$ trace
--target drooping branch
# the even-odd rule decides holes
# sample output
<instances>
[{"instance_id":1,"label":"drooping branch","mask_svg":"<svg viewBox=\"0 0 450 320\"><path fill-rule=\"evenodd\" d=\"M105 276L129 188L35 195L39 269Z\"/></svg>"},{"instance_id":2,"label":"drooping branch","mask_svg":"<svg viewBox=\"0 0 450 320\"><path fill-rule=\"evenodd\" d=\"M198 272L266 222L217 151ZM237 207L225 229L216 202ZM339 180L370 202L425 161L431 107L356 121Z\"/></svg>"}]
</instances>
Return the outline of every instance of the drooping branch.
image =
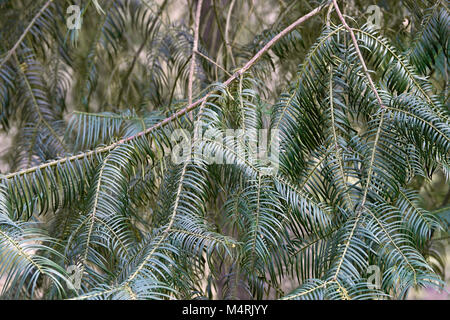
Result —
<instances>
[{"instance_id":1,"label":"drooping branch","mask_svg":"<svg viewBox=\"0 0 450 320\"><path fill-rule=\"evenodd\" d=\"M80 159L96 154L110 151L118 146L129 142L146 135L160 128L190 112L207 100L216 90L211 91L201 98L173 114L169 117L148 128L147 129L127 138L122 139L107 146L97 148L93 150L75 155L59 159L26 169L4 175L3 178L8 179L18 176L34 172L48 167L52 167L63 163ZM324 6L320 6L298 19L275 36L261 49L239 70L222 84L221 87L227 87L235 80L247 71L278 41L304 22L318 14L322 10Z\"/></svg>"},{"instance_id":2,"label":"drooping branch","mask_svg":"<svg viewBox=\"0 0 450 320\"><path fill-rule=\"evenodd\" d=\"M224 33L225 39L225 45L232 62L233 66L235 65L235 60L233 55L232 48L229 38L229 30L231 15L233 8L235 4L235 0L232 0L232 1L229 8L226 20L225 31L225 35Z\"/></svg>"},{"instance_id":3,"label":"drooping branch","mask_svg":"<svg viewBox=\"0 0 450 320\"><path fill-rule=\"evenodd\" d=\"M226 69L210 58L199 51L197 49L196 54L202 57L209 62L215 66L220 69L229 76L232 76Z\"/></svg>"}]
</instances>

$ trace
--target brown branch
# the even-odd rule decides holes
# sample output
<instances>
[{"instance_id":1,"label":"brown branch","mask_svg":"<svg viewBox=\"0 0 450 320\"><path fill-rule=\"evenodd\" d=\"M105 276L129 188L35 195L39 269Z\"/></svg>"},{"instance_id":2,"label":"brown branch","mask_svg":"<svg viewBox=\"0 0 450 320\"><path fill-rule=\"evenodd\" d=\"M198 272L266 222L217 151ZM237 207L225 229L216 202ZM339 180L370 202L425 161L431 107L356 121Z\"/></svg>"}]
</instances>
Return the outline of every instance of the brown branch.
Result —
<instances>
[{"instance_id":1,"label":"brown branch","mask_svg":"<svg viewBox=\"0 0 450 320\"><path fill-rule=\"evenodd\" d=\"M122 144L126 143L148 134L157 129L162 127L188 113L207 100L216 90L212 90L203 97L184 108L178 111L167 118L147 129L127 138L122 139L108 146L102 147L83 153L59 159L37 166L4 175L3 178L7 179L26 174L49 167L90 156L97 153L107 152ZM226 88L229 85L241 75L251 68L272 46L298 26L307 20L316 15L322 10L323 6L320 6L298 19L274 37L260 50L239 70L221 85Z\"/></svg>"},{"instance_id":2,"label":"brown branch","mask_svg":"<svg viewBox=\"0 0 450 320\"><path fill-rule=\"evenodd\" d=\"M381 108L384 108L382 101L374 84L372 80L369 72L361 52L358 45L356 37L353 31L348 25L345 20L337 4L336 0L332 0L333 4L341 22L350 34L356 52L363 68L363 70L369 82L371 89L375 95L379 104Z\"/></svg>"},{"instance_id":3,"label":"brown branch","mask_svg":"<svg viewBox=\"0 0 450 320\"><path fill-rule=\"evenodd\" d=\"M209 62L214 65L218 68L220 69L229 76L232 76L232 74L228 72L225 68L221 66L213 60L199 51L196 51L196 54L202 57Z\"/></svg>"},{"instance_id":4,"label":"brown branch","mask_svg":"<svg viewBox=\"0 0 450 320\"><path fill-rule=\"evenodd\" d=\"M229 8L226 20L225 31L225 35L224 33L225 39L225 45L228 52L230 56L233 67L236 65L232 50L232 48L231 44L229 40L229 28L231 19L231 15L235 2L235 0L232 0Z\"/></svg>"}]
</instances>

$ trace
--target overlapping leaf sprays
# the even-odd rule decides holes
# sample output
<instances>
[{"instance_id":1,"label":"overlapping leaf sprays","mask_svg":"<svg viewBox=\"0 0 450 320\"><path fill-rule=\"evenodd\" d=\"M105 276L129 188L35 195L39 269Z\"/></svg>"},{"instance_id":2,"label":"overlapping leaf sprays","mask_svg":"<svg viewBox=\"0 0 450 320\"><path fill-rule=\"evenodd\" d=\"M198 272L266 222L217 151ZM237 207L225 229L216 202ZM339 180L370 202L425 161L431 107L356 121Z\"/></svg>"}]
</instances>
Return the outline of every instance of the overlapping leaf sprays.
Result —
<instances>
[{"instance_id":1,"label":"overlapping leaf sprays","mask_svg":"<svg viewBox=\"0 0 450 320\"><path fill-rule=\"evenodd\" d=\"M182 30L164 24L159 12L154 17L140 1L111 1L100 20L95 39L79 77L82 96L78 105L89 108L102 93L100 86L100 54L106 51L108 61L118 64L123 41L130 27L145 34L140 49L148 56L145 64L136 54L126 70L117 82L126 88L103 96L119 103L114 111L101 104L100 112L76 111L66 126L63 115L68 87L73 86L61 68L76 73L59 29L46 22L49 16L55 17L64 5L57 1L42 8L23 33L33 32L30 46L21 36L11 50L4 53L1 65L0 95L2 110L11 111L11 101L17 101L28 114L15 172L3 175L0 202L0 271L8 278L4 296L89 299L194 298L216 294L219 298L303 298L350 299L404 296L412 286L440 285L440 279L426 259L430 235L441 227L436 217L419 206L416 192L407 188L414 176L429 177L439 169L449 176L450 130L445 100L422 74L436 63L448 18L444 6L437 5L427 18L426 31L403 54L378 32L366 26L349 25L335 1L323 3L262 44L258 41L256 54L226 80L207 87L208 67L194 62L208 55L200 46L192 53L193 38ZM236 151L251 147L231 138L220 140L194 136L195 144L202 150L226 160L221 165L197 157L177 164L171 161L171 133L180 128L196 133L198 123L187 115L222 134L228 129L280 131L279 168L268 176L263 165ZM285 92L278 97L268 122L263 115L266 73L252 68L265 65L269 48L280 56L301 46L301 36L291 36L295 28L328 9L327 20L335 14L337 26L328 20L314 44L310 47ZM167 102L170 109L179 107L173 100L179 78L187 84L189 100L197 100L178 110L124 110L119 104L133 98L133 90L142 90L142 104ZM47 39L48 47L60 46L54 53L60 63L49 78L45 72L47 47L38 49L37 39ZM81 272L80 289L68 286L68 266L77 266ZM381 271L381 287L375 288L368 283L368 267L375 264ZM286 279L298 284L292 293L282 287ZM180 70L174 82L167 76L174 69ZM185 47L177 46L175 39L187 39ZM202 87L194 86L193 76L197 76ZM55 79L52 87L46 79Z\"/></svg>"}]
</instances>

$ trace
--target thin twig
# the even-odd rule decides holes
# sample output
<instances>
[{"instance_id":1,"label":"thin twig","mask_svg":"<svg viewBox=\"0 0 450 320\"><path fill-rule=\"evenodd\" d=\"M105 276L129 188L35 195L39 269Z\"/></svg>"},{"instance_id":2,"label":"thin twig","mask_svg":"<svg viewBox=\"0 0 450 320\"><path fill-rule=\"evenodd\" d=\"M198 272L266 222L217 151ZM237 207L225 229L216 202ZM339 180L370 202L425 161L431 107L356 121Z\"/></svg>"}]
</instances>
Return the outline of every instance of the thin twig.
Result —
<instances>
[{"instance_id":1,"label":"thin twig","mask_svg":"<svg viewBox=\"0 0 450 320\"><path fill-rule=\"evenodd\" d=\"M192 53L190 68L189 78L188 83L188 105L192 104L192 100L194 75L196 59L196 54L198 50L199 30L201 11L203 0L198 0L197 8L196 13L194 31L194 39ZM191 120L193 120L193 116L190 112L189 116Z\"/></svg>"},{"instance_id":2,"label":"thin twig","mask_svg":"<svg viewBox=\"0 0 450 320\"><path fill-rule=\"evenodd\" d=\"M225 31L225 44L231 59L231 61L233 65L233 67L236 65L235 60L233 54L231 45L229 41L229 27L231 19L231 15L235 2L235 0L232 0L232 1L229 8L226 20Z\"/></svg>"},{"instance_id":3,"label":"thin twig","mask_svg":"<svg viewBox=\"0 0 450 320\"><path fill-rule=\"evenodd\" d=\"M196 51L196 55L197 54L202 57L206 60L214 65L223 71L229 76L232 76L232 74L230 73L223 67L210 58L199 51Z\"/></svg>"}]
</instances>

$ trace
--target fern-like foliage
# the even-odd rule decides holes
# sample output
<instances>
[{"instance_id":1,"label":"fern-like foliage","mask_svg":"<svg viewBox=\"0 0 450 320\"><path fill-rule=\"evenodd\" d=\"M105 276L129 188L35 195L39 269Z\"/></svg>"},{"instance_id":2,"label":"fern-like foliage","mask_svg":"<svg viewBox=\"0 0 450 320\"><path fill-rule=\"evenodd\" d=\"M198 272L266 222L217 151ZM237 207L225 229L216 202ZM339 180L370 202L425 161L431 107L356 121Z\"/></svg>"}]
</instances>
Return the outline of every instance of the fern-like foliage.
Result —
<instances>
[{"instance_id":1,"label":"fern-like foliage","mask_svg":"<svg viewBox=\"0 0 450 320\"><path fill-rule=\"evenodd\" d=\"M5 20L0 22L0 123L2 131L14 136L8 153L10 173L0 174L0 277L5 277L1 298L136 299L193 299L212 298L235 299L374 299L405 298L411 288L430 286L442 288L442 254L432 244L433 235L448 228L438 215L425 209L413 182L419 178L428 183L437 175L450 178L450 128L446 85L441 85L448 67L448 8L444 2L409 4L420 23L416 37L410 41L406 50L362 20L343 22L332 2L324 1L295 27L311 18L304 27L289 29L288 14L280 14L277 20L243 41L237 23L243 12L225 17L214 7L209 8L218 39L233 36L233 41L214 51L215 45L200 37L198 51L193 50L196 37L188 22L174 24L167 13L174 1L164 1L159 5L137 0L77 1L83 17L81 30L69 30L65 25L67 1L38 1L28 24L13 22L15 32L5 36L12 27L2 28L19 16L24 1L0 3ZM377 267L380 285L372 284L370 270ZM306 13L293 2L288 7L302 15ZM245 66L241 69L224 68L231 63ZM194 57L194 80L188 68ZM260 159L261 147L271 161ZM187 96L197 99L186 108ZM267 141L258 139L263 132ZM68 271L76 269L75 278Z\"/></svg>"}]
</instances>

